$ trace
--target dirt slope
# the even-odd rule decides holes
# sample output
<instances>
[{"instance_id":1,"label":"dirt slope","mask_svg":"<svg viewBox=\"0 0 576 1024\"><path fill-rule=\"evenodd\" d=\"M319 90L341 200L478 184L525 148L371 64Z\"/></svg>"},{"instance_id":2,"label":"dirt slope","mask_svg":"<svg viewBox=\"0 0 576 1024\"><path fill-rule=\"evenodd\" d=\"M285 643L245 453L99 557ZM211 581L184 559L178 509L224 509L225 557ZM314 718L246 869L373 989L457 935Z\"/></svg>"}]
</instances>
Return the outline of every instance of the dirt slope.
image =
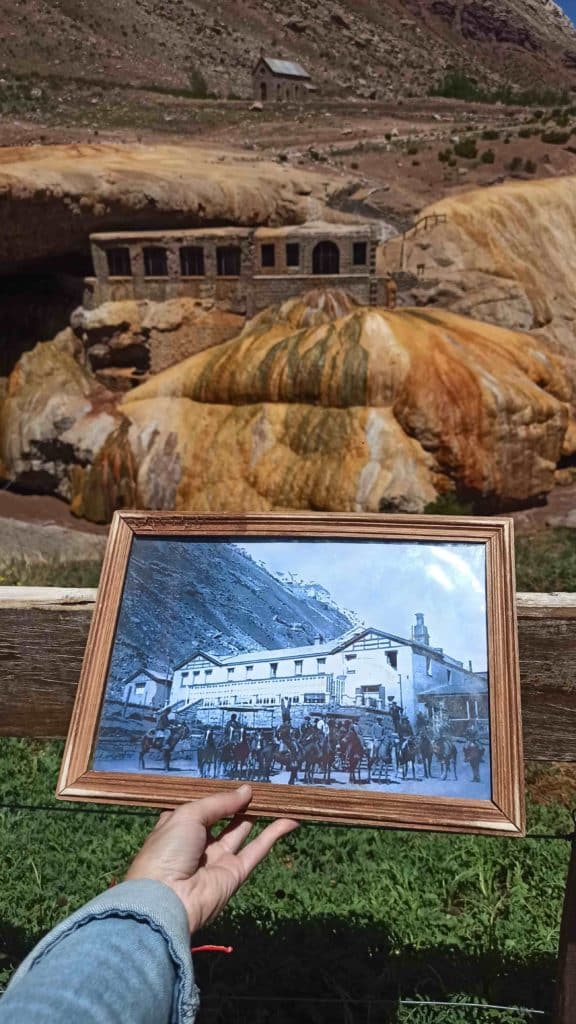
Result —
<instances>
[{"instance_id":1,"label":"dirt slope","mask_svg":"<svg viewBox=\"0 0 576 1024\"><path fill-rule=\"evenodd\" d=\"M427 92L431 81L439 79L448 65L464 66L477 74L495 73L503 79L531 84L542 80L556 86L576 77L576 31L553 0L316 0L301 0L177 0L166 4L159 0L101 0L97 5L85 0L25 0L0 0L0 74L46 74L178 87L197 85L196 73L202 73L210 89L221 95L245 95L249 89L251 68L262 47L269 52L301 60L321 84L360 95Z\"/></svg>"}]
</instances>

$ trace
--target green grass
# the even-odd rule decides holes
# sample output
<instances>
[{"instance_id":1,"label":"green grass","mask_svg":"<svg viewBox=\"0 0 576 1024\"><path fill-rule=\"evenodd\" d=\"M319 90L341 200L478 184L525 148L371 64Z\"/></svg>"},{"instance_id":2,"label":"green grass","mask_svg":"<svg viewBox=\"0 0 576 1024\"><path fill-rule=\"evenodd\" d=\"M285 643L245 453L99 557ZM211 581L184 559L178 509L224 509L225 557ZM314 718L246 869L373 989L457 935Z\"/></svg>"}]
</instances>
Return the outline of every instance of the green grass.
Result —
<instances>
[{"instance_id":1,"label":"green grass","mask_svg":"<svg viewBox=\"0 0 576 1024\"><path fill-rule=\"evenodd\" d=\"M549 528L537 533L516 536L516 555L517 587L519 591L537 592L576 591L576 531L566 528ZM101 565L96 561L81 561L68 563L58 559L30 562L17 559L0 566L0 585L52 586L71 587L97 587ZM454 494L442 495L425 509L428 514L443 515L472 515L472 505L462 502Z\"/></svg>"},{"instance_id":2,"label":"green grass","mask_svg":"<svg viewBox=\"0 0 576 1024\"><path fill-rule=\"evenodd\" d=\"M576 592L576 531L568 528L554 528L533 534L518 536L516 542L517 589L521 591L538 592Z\"/></svg>"},{"instance_id":3,"label":"green grass","mask_svg":"<svg viewBox=\"0 0 576 1024\"><path fill-rule=\"evenodd\" d=\"M15 559L0 565L0 586L51 586L88 588L97 587L101 569L101 563L95 560L89 561L74 561L68 562L61 559L30 560Z\"/></svg>"},{"instance_id":4,"label":"green grass","mask_svg":"<svg viewBox=\"0 0 576 1024\"><path fill-rule=\"evenodd\" d=\"M235 945L233 957L196 957L206 1016L218 1006L217 1021L324 1021L367 1021L367 1000L375 1000L371 1020L393 1020L408 1024L448 1024L472 1021L521 1021L519 1014L406 1006L397 1015L393 1005L398 998L484 1001L545 1009L552 1005L554 964L568 855L568 843L435 835L306 825L282 842L201 939ZM152 811L139 818L114 808L87 814L53 799L62 744L15 740L0 741L0 804L37 804L72 808L71 814L0 810L1 918L0 968L4 979L41 934L116 878L120 878L156 817ZM565 807L529 805L530 829L555 834L568 831L571 819ZM256 1003L238 1001L241 996L256 996ZM293 1005L292 997L309 1001Z\"/></svg>"}]
</instances>

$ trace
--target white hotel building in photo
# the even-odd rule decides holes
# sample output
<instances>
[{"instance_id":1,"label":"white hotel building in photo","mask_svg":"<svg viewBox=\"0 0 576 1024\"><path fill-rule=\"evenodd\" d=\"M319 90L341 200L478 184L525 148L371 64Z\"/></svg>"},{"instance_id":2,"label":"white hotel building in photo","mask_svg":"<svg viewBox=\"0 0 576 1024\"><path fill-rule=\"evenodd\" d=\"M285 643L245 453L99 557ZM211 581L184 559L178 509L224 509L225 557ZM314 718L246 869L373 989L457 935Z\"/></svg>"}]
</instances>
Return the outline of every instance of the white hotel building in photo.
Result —
<instances>
[{"instance_id":1,"label":"white hotel building in photo","mask_svg":"<svg viewBox=\"0 0 576 1024\"><path fill-rule=\"evenodd\" d=\"M293 708L353 706L385 710L390 696L403 707L412 721L425 704L433 710L434 703L425 695L442 695L451 702L461 720L479 720L487 717L487 680L485 675L446 655L442 649L432 647L423 614L418 613L409 640L373 628L355 627L333 640L325 642L320 636L313 645L275 650L259 650L220 657L197 649L174 670L167 703L179 713L194 705L200 719L209 719L214 711L235 706L257 710L279 711L281 698L291 698ZM148 679L136 675L126 682L124 698L127 703L148 704L153 690Z\"/></svg>"}]
</instances>

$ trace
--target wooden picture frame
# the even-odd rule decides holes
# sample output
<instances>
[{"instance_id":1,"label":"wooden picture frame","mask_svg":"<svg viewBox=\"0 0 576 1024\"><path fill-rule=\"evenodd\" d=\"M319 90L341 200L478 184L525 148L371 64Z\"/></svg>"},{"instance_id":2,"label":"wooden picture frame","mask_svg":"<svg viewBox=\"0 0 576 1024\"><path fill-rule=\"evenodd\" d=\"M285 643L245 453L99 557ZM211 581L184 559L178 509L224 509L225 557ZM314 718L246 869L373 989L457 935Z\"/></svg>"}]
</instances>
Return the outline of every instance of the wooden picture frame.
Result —
<instances>
[{"instance_id":1,"label":"wooden picture frame","mask_svg":"<svg viewBox=\"0 0 576 1024\"><path fill-rule=\"evenodd\" d=\"M136 678L134 696L129 682L115 687L119 697L105 696L112 658L120 658L116 644L124 643L122 638L115 640L119 621L129 622L132 628L144 606L141 602L154 601L154 620L162 617L163 595L156 593L158 586L145 587L132 579L135 570L129 567L149 564L144 560L155 551L155 570L162 578L165 551L167 557L181 550L173 544L193 545L185 548L197 559L203 551L252 559L252 552L303 557L303 552L318 554L317 566L339 566L338 553L346 552L351 569L342 579L354 579L361 604L363 581L383 579L366 571L367 557L376 574L379 557L388 558L386 577L391 588L381 614L398 614L398 593L390 581L397 571L403 579L409 561L411 575L405 577L408 597L418 621L409 640L407 629L400 634L355 624L329 641L328 658L342 659L344 650L361 650L360 680L374 681L367 674L366 664L382 664L375 676L394 681L395 672L402 687L402 671L398 671L400 657L402 664L414 666L404 676L407 688L400 703L420 712L420 739L430 731L436 745L430 780L431 796L424 786L407 793L396 789L410 783L410 776L400 782L391 777L405 767L398 763L398 747L403 746L403 754L412 750L409 742L409 712L400 714L396 697L385 696L386 687L364 685L346 690L350 683L348 675L329 672L317 662L317 676L305 676L313 680L328 680L325 699L329 703L315 708L314 725L329 737L337 736L330 750L348 750L348 761L341 755L341 770L329 783L313 773L314 784L305 784L297 773L297 785L289 785L282 773L282 761L273 763L275 774L268 777L284 780L277 783L250 779L254 791L250 812L253 816L290 816L306 821L395 828L519 836L525 833L519 671L516 628L513 521L507 518L404 516L404 515L311 514L214 515L163 513L163 512L116 512L110 531L97 599L56 793L60 799L169 807L238 784L235 778L199 778L198 772L205 769L206 746L196 748L197 768L164 771L157 762L141 771L135 767L135 755L131 747L129 771L92 767L93 760L106 757L103 715L114 716L108 720L118 723L116 730L124 731L148 711L147 701L155 701L154 714L165 704L173 722L194 714L194 725L207 737L219 709L214 693L226 692L222 681L226 670L229 679L236 670L230 663L240 658L244 677L254 667L246 664L248 655L234 653L223 656L202 652L188 617L178 636L190 629L191 650L187 665L203 664L206 667L212 658L220 682L207 682L213 668L204 669L204 691L199 682L191 685L180 667L179 683L181 693L186 681L192 696L179 702L165 697L173 693L177 672L163 682L157 673L149 672L139 656L127 657L121 648L121 664L127 678ZM487 673L433 646L420 610L420 595L433 583L447 587L445 606L436 601L431 590L427 599L436 617L441 614L452 624L451 635L440 638L455 645L470 627L470 636L480 635L482 614L470 626L471 618L465 619L469 591L478 592L478 572L468 588L466 573L452 567L464 566L459 554L475 560L474 565L483 565ZM478 737L480 728L485 728L490 739L482 773L490 777L489 792L481 798L469 795L453 797L448 778L442 792L438 791L437 778L441 767L437 760L445 751L438 738L454 741L460 769L469 781L471 770L481 775L478 765L464 764L461 753L482 742L469 737ZM365 723L383 736L393 736L388 744L388 759L393 762L390 742L396 745L396 768L390 766L390 778L383 782L383 753L379 787L369 772L370 788L346 782L345 772L353 762L351 731L360 736L368 764L378 741L365 735ZM282 741L278 739L277 697L271 698L269 708L261 694L267 691L262 679L250 689L244 678L243 693L251 696L239 698L245 721L258 721L258 716L265 706L271 712L271 744L282 750ZM233 588L200 598L207 603L193 607L226 608L234 621L236 602L241 607ZM295 660L290 675L276 678L277 662L270 662L267 671L274 672L274 689L284 693L292 686L293 701L300 681L294 673L303 673ZM304 745L305 730L311 730L309 718L293 703L288 735L298 736ZM276 581L266 585L274 588L281 577L257 559L250 561L248 574ZM321 594L322 616L329 617L333 634L344 613ZM197 602L204 586L200 570L186 578ZM278 583L288 588L291 600L309 585L301 582ZM411 596L410 580L419 578L420 567L428 583ZM317 596L297 599L309 602L298 606L315 616ZM165 730L148 731L152 741L161 745L163 737L177 735ZM253 744L258 733L265 734L265 727L243 728ZM142 683L138 674L149 675L156 697L147 696L147 677ZM262 663L272 651L260 642L258 649ZM234 704L226 703L226 714L232 724ZM167 638L175 628L169 621L162 626ZM136 689L141 688L143 703L136 704ZM293 545L322 543L321 549ZM228 643L229 636L221 634L218 643ZM483 699L482 679L486 680L486 700ZM432 690L421 673L429 673ZM285 750L286 771L291 740ZM358 555L357 572L351 559ZM309 638L303 649L308 658ZM322 700L319 693L312 693L314 700ZM468 717L457 709L466 706ZM208 694L205 698L196 699L198 693ZM484 719L479 709L488 708ZM298 627L286 622L286 629ZM158 696L163 685L169 688ZM346 654L346 658L356 658L356 654ZM455 672L456 682L448 682ZM286 646L287 655L295 652ZM483 607L479 593L478 608ZM443 556L441 565L434 561Z\"/></svg>"}]
</instances>

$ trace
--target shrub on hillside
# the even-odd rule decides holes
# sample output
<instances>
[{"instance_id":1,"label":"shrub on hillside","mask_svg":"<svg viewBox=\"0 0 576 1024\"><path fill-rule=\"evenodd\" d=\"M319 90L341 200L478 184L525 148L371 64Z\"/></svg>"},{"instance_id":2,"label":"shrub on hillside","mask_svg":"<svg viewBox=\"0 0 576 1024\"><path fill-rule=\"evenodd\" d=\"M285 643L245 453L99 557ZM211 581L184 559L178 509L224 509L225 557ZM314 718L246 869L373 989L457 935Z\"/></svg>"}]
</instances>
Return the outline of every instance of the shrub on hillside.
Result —
<instances>
[{"instance_id":1,"label":"shrub on hillside","mask_svg":"<svg viewBox=\"0 0 576 1024\"><path fill-rule=\"evenodd\" d=\"M460 69L453 69L447 73L442 81L430 90L430 94L468 101L526 106L552 106L556 104L564 106L569 102L569 96L566 90L560 93L552 89L535 87L527 90L518 90L508 84L491 89L483 85Z\"/></svg>"},{"instance_id":2,"label":"shrub on hillside","mask_svg":"<svg viewBox=\"0 0 576 1024\"><path fill-rule=\"evenodd\" d=\"M497 141L500 137L500 132L495 129L486 129L482 134L482 139L486 141Z\"/></svg>"},{"instance_id":3,"label":"shrub on hillside","mask_svg":"<svg viewBox=\"0 0 576 1024\"><path fill-rule=\"evenodd\" d=\"M524 166L525 172L529 174L535 174L537 170L537 163L530 159L526 159Z\"/></svg>"},{"instance_id":4,"label":"shrub on hillside","mask_svg":"<svg viewBox=\"0 0 576 1024\"><path fill-rule=\"evenodd\" d=\"M570 140L571 132L567 131L551 130L542 134L541 138L543 143L554 145L564 145Z\"/></svg>"},{"instance_id":5,"label":"shrub on hillside","mask_svg":"<svg viewBox=\"0 0 576 1024\"><path fill-rule=\"evenodd\" d=\"M495 154L493 149L489 149L483 152L480 159L483 164L494 164L495 160Z\"/></svg>"},{"instance_id":6,"label":"shrub on hillside","mask_svg":"<svg viewBox=\"0 0 576 1024\"><path fill-rule=\"evenodd\" d=\"M509 165L509 169L512 173L516 173L522 170L523 164L523 159L519 156L515 156L512 160Z\"/></svg>"},{"instance_id":7,"label":"shrub on hillside","mask_svg":"<svg viewBox=\"0 0 576 1024\"><path fill-rule=\"evenodd\" d=\"M207 83L202 73L197 69L193 69L189 74L190 89L193 97L199 99L207 99L209 94Z\"/></svg>"},{"instance_id":8,"label":"shrub on hillside","mask_svg":"<svg viewBox=\"0 0 576 1024\"><path fill-rule=\"evenodd\" d=\"M478 155L478 150L476 140L472 138L468 138L460 141L454 145L454 151L457 156L467 159L475 159Z\"/></svg>"}]
</instances>

